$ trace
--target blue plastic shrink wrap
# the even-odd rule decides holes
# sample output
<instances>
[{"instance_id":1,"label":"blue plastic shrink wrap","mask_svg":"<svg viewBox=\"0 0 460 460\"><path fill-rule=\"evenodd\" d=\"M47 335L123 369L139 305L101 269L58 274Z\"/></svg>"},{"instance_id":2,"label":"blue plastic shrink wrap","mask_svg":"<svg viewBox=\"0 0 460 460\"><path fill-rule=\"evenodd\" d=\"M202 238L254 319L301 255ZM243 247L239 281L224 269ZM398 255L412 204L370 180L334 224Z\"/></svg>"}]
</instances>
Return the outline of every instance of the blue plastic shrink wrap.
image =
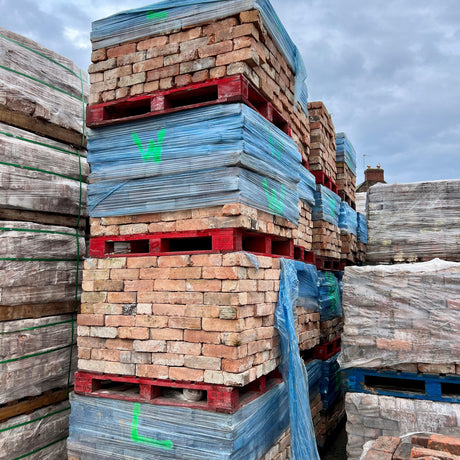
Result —
<instances>
[{"instance_id":1,"label":"blue plastic shrink wrap","mask_svg":"<svg viewBox=\"0 0 460 460\"><path fill-rule=\"evenodd\" d=\"M332 407L334 403L343 393L341 382L341 371L339 363L337 361L339 354L338 352L337 354L325 361L321 361L321 370L320 389L323 407L323 410L327 410Z\"/></svg>"},{"instance_id":2,"label":"blue plastic shrink wrap","mask_svg":"<svg viewBox=\"0 0 460 460\"><path fill-rule=\"evenodd\" d=\"M310 410L308 384L308 377L305 365L300 355L295 329L295 323L294 318L298 295L298 281L295 261L281 258L281 273L279 298L275 312L275 326L279 332L282 352L281 366L280 366L284 381L288 388L289 396L289 407L291 442L291 460L319 460L314 429Z\"/></svg>"},{"instance_id":3,"label":"blue plastic shrink wrap","mask_svg":"<svg viewBox=\"0 0 460 460\"><path fill-rule=\"evenodd\" d=\"M355 176L356 174L356 153L351 143L347 137L345 133L337 133L336 140L336 162L345 162L350 169Z\"/></svg>"},{"instance_id":4,"label":"blue plastic shrink wrap","mask_svg":"<svg viewBox=\"0 0 460 460\"><path fill-rule=\"evenodd\" d=\"M314 359L305 364L308 376L308 380L310 399L311 401L320 391L321 369L321 365L322 361Z\"/></svg>"},{"instance_id":5,"label":"blue plastic shrink wrap","mask_svg":"<svg viewBox=\"0 0 460 460\"><path fill-rule=\"evenodd\" d=\"M319 289L319 297L321 321L326 321L338 317L342 317L342 312L340 296L339 283L336 276L331 272L318 271Z\"/></svg>"},{"instance_id":6,"label":"blue plastic shrink wrap","mask_svg":"<svg viewBox=\"0 0 460 460\"><path fill-rule=\"evenodd\" d=\"M318 184L315 193L315 206L313 207L312 218L314 220L323 220L337 226L339 225L340 205L341 201L340 197L329 189L322 185Z\"/></svg>"},{"instance_id":7,"label":"blue plastic shrink wrap","mask_svg":"<svg viewBox=\"0 0 460 460\"><path fill-rule=\"evenodd\" d=\"M345 202L341 202L340 207L339 224L339 228L349 234L357 235L358 229L358 220L356 211L350 206Z\"/></svg>"},{"instance_id":8,"label":"blue plastic shrink wrap","mask_svg":"<svg viewBox=\"0 0 460 460\"><path fill-rule=\"evenodd\" d=\"M358 241L367 244L367 222L366 215L358 212L357 215L357 231Z\"/></svg>"},{"instance_id":9,"label":"blue plastic shrink wrap","mask_svg":"<svg viewBox=\"0 0 460 460\"><path fill-rule=\"evenodd\" d=\"M304 85L306 70L299 51L292 41L277 15L271 4L268 0L168 0L135 9L124 11L92 23L91 41L94 49L99 49L150 36L164 34L185 27L192 26L209 21L220 19L253 9L259 10L263 23L296 75L295 90L295 100L306 100L306 91ZM301 102L302 108L305 102Z\"/></svg>"},{"instance_id":10,"label":"blue plastic shrink wrap","mask_svg":"<svg viewBox=\"0 0 460 460\"><path fill-rule=\"evenodd\" d=\"M133 459L158 460L171 459L194 460L258 460L272 447L289 426L288 396L285 384L281 383L268 392L244 406L234 414L225 414L186 408L136 403L112 399L88 397L71 394L70 435L68 441L69 454L76 456L82 460L118 459L123 460Z\"/></svg>"},{"instance_id":11,"label":"blue plastic shrink wrap","mask_svg":"<svg viewBox=\"0 0 460 460\"><path fill-rule=\"evenodd\" d=\"M316 186L315 177L308 170L301 166L300 169L300 180L298 184L298 190L300 199L307 203L312 208L315 204L315 196Z\"/></svg>"},{"instance_id":12,"label":"blue plastic shrink wrap","mask_svg":"<svg viewBox=\"0 0 460 460\"><path fill-rule=\"evenodd\" d=\"M319 305L318 301L319 297L318 282L318 274L316 266L298 261L295 261L295 267L297 272L298 286L298 293L297 306L299 306L315 312L319 312Z\"/></svg>"},{"instance_id":13,"label":"blue plastic shrink wrap","mask_svg":"<svg viewBox=\"0 0 460 460\"><path fill-rule=\"evenodd\" d=\"M100 217L180 210L239 202L284 218L296 223L298 219L298 199L297 183L299 179L300 155L291 139L243 103L202 108L157 118L99 129L92 132L89 142L89 160L92 170L88 192L88 203L91 217Z\"/></svg>"}]
</instances>

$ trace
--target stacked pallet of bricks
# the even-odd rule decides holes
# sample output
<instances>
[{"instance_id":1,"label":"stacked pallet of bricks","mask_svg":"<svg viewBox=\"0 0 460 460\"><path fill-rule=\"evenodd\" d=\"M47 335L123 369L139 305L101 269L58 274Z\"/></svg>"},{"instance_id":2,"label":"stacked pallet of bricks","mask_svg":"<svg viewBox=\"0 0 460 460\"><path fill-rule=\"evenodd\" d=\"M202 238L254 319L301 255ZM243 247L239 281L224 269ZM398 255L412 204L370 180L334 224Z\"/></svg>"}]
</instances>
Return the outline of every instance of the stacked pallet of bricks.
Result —
<instances>
[{"instance_id":1,"label":"stacked pallet of bricks","mask_svg":"<svg viewBox=\"0 0 460 460\"><path fill-rule=\"evenodd\" d=\"M88 124L92 129L88 144L88 158L91 168L88 202L91 219L90 258L85 261L81 313L78 317L79 370L76 375L68 453L70 459L117 458L122 454L155 458L215 458L217 450L222 458L289 458L290 437L287 389L277 370L281 360L280 338L275 328L275 309L279 297L282 257L300 259L299 264L307 266L312 252L311 212L314 203L315 177L301 166L308 160L309 134L302 66L295 48L267 2L246 2L242 11L241 2L216 2L218 4L178 2L172 9L161 3L93 23L93 58ZM319 343L319 313L298 305L295 329L299 350L309 350ZM175 17L181 17L182 29L178 29Z\"/></svg>"},{"instance_id":2,"label":"stacked pallet of bricks","mask_svg":"<svg viewBox=\"0 0 460 460\"><path fill-rule=\"evenodd\" d=\"M336 163L337 168L336 179L336 184L338 189L338 193L342 200L352 207L354 209L356 209L356 153L353 146L345 133L336 133Z\"/></svg>"},{"instance_id":3,"label":"stacked pallet of bricks","mask_svg":"<svg viewBox=\"0 0 460 460\"><path fill-rule=\"evenodd\" d=\"M345 271L343 302L345 322L342 343L341 363L345 376L348 443L347 450L350 459L359 458L365 443L381 436L399 436L420 431L439 432L458 426L460 414L458 391L460 384L459 342L458 338L460 295L460 259L454 249L459 220L458 199L459 181L438 181L434 182L371 187L368 197L369 219L369 240L372 246L370 259L374 264L380 260L383 265L359 267L347 267ZM424 219L435 210L438 220L447 224L434 232L431 219ZM390 218L389 207L400 204L407 229L403 229L399 214L393 212ZM387 264L396 260L427 260L422 262ZM452 261L437 259L444 252ZM387 199L383 202L381 196L386 192ZM375 226L377 221L386 227ZM387 244L381 244L385 237Z\"/></svg>"},{"instance_id":4,"label":"stacked pallet of bricks","mask_svg":"<svg viewBox=\"0 0 460 460\"><path fill-rule=\"evenodd\" d=\"M0 201L0 263L2 269L0 283L0 448L2 458L23 458L35 455L41 458L65 458L70 409L68 399L76 366L76 350L74 328L79 300L79 282L85 249L87 163L86 156L83 115L89 90L85 75L69 60L19 35L0 28L0 79L2 87L2 99L0 103L0 167L2 178Z\"/></svg>"}]
</instances>

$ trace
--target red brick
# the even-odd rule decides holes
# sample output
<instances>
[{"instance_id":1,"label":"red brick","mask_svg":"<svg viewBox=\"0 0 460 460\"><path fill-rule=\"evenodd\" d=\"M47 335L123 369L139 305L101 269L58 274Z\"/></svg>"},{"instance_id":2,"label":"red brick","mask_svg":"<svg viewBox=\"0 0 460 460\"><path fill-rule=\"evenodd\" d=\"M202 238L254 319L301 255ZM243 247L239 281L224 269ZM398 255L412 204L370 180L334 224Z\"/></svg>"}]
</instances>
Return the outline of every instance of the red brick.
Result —
<instances>
[{"instance_id":1,"label":"red brick","mask_svg":"<svg viewBox=\"0 0 460 460\"><path fill-rule=\"evenodd\" d=\"M249 35L253 36L257 40L259 40L259 33L256 27L251 23L246 23L241 25L236 26L229 29L223 30L216 33L216 42L220 42L226 40L237 38L242 36Z\"/></svg>"},{"instance_id":2,"label":"red brick","mask_svg":"<svg viewBox=\"0 0 460 460\"><path fill-rule=\"evenodd\" d=\"M152 314L156 316L176 316L181 317L189 315L185 315L186 306L184 305L158 304L153 304L151 308Z\"/></svg>"},{"instance_id":3,"label":"red brick","mask_svg":"<svg viewBox=\"0 0 460 460\"><path fill-rule=\"evenodd\" d=\"M119 338L124 339L136 339L141 340L148 339L149 337L149 329L146 327L119 327L118 330L118 334Z\"/></svg>"},{"instance_id":4,"label":"red brick","mask_svg":"<svg viewBox=\"0 0 460 460\"><path fill-rule=\"evenodd\" d=\"M202 32L202 28L200 27L196 27L183 32L180 32L169 36L170 43L179 43L195 39L201 36Z\"/></svg>"},{"instance_id":5,"label":"red brick","mask_svg":"<svg viewBox=\"0 0 460 460\"><path fill-rule=\"evenodd\" d=\"M221 340L220 338L221 334L218 332L213 332L193 330L184 330L184 339L186 342L199 343L220 344Z\"/></svg>"},{"instance_id":6,"label":"red brick","mask_svg":"<svg viewBox=\"0 0 460 460\"><path fill-rule=\"evenodd\" d=\"M156 37L141 41L137 44L137 49L140 50L145 50L155 48L161 48L168 44L169 38L166 36L158 36L160 37Z\"/></svg>"},{"instance_id":7,"label":"red brick","mask_svg":"<svg viewBox=\"0 0 460 460\"><path fill-rule=\"evenodd\" d=\"M203 305L186 305L184 316L191 318L219 318L219 306Z\"/></svg>"},{"instance_id":8,"label":"red brick","mask_svg":"<svg viewBox=\"0 0 460 460\"><path fill-rule=\"evenodd\" d=\"M201 328L201 324L202 320L199 318L177 318L171 317L168 322L168 326L171 328L176 329L185 329L200 330Z\"/></svg>"},{"instance_id":9,"label":"red brick","mask_svg":"<svg viewBox=\"0 0 460 460\"><path fill-rule=\"evenodd\" d=\"M145 269L141 269L140 272L140 276L139 274L140 279L150 279L154 280L163 279L168 279L170 278L170 274L171 268L147 268Z\"/></svg>"},{"instance_id":10,"label":"red brick","mask_svg":"<svg viewBox=\"0 0 460 460\"><path fill-rule=\"evenodd\" d=\"M128 280L124 282L124 291L127 292L149 292L153 291L154 282L151 280Z\"/></svg>"},{"instance_id":11,"label":"red brick","mask_svg":"<svg viewBox=\"0 0 460 460\"><path fill-rule=\"evenodd\" d=\"M222 254L204 254L202 255L192 255L190 260L189 265L200 267L217 267L222 266Z\"/></svg>"},{"instance_id":12,"label":"red brick","mask_svg":"<svg viewBox=\"0 0 460 460\"><path fill-rule=\"evenodd\" d=\"M130 351L133 350L133 341L128 339L107 339L106 342L106 347L109 349L113 349L126 350Z\"/></svg>"},{"instance_id":13,"label":"red brick","mask_svg":"<svg viewBox=\"0 0 460 460\"><path fill-rule=\"evenodd\" d=\"M175 83L177 87L185 86L191 83L192 82L192 78L191 75L187 74L183 74L185 75L179 75L175 77Z\"/></svg>"},{"instance_id":14,"label":"red brick","mask_svg":"<svg viewBox=\"0 0 460 460\"><path fill-rule=\"evenodd\" d=\"M168 324L168 317L164 316L139 315L137 315L135 320L136 322L136 327L160 328L165 328Z\"/></svg>"},{"instance_id":15,"label":"red brick","mask_svg":"<svg viewBox=\"0 0 460 460\"><path fill-rule=\"evenodd\" d=\"M198 50L199 57L202 58L210 56L215 56L229 52L233 50L233 44L231 40L227 40L219 43L209 45L203 47Z\"/></svg>"},{"instance_id":16,"label":"red brick","mask_svg":"<svg viewBox=\"0 0 460 460\"><path fill-rule=\"evenodd\" d=\"M184 280L189 279L199 279L201 276L201 267L182 267L180 268L173 268L169 269L169 278L172 279L180 279Z\"/></svg>"},{"instance_id":17,"label":"red brick","mask_svg":"<svg viewBox=\"0 0 460 460\"><path fill-rule=\"evenodd\" d=\"M184 339L184 331L179 329L162 328L160 329L150 329L150 339L155 340L181 341L185 340ZM193 331L185 331L186 332L195 332Z\"/></svg>"},{"instance_id":18,"label":"red brick","mask_svg":"<svg viewBox=\"0 0 460 460\"><path fill-rule=\"evenodd\" d=\"M211 331L234 332L241 332L244 328L244 319L229 320L225 320L214 318L202 318L202 329L205 331Z\"/></svg>"},{"instance_id":19,"label":"red brick","mask_svg":"<svg viewBox=\"0 0 460 460\"><path fill-rule=\"evenodd\" d=\"M158 379L169 379L169 368L166 366L155 365L137 364L136 367L136 376L141 377L153 378Z\"/></svg>"},{"instance_id":20,"label":"red brick","mask_svg":"<svg viewBox=\"0 0 460 460\"><path fill-rule=\"evenodd\" d=\"M119 56L130 54L135 52L136 50L136 45L135 43L131 43L129 44L123 45L112 48L107 49L107 57L110 58L115 58Z\"/></svg>"},{"instance_id":21,"label":"red brick","mask_svg":"<svg viewBox=\"0 0 460 460\"><path fill-rule=\"evenodd\" d=\"M104 326L104 315L88 314L79 314L77 317L77 323L78 325L91 326Z\"/></svg>"},{"instance_id":22,"label":"red brick","mask_svg":"<svg viewBox=\"0 0 460 460\"><path fill-rule=\"evenodd\" d=\"M201 71L195 72L192 77L192 82L195 83L206 81L209 79L209 71L207 70L203 70Z\"/></svg>"},{"instance_id":23,"label":"red brick","mask_svg":"<svg viewBox=\"0 0 460 460\"><path fill-rule=\"evenodd\" d=\"M186 255L181 255L179 256L162 256L158 257L158 267L162 268L163 267L186 267L191 265L191 263L190 256Z\"/></svg>"},{"instance_id":24,"label":"red brick","mask_svg":"<svg viewBox=\"0 0 460 460\"><path fill-rule=\"evenodd\" d=\"M192 279L185 282L185 290L191 292L220 292L222 289L222 281L213 279Z\"/></svg>"},{"instance_id":25,"label":"red brick","mask_svg":"<svg viewBox=\"0 0 460 460\"><path fill-rule=\"evenodd\" d=\"M158 279L160 280L155 280L155 291L166 291L181 292L185 291L186 284L185 280L174 280Z\"/></svg>"},{"instance_id":26,"label":"red brick","mask_svg":"<svg viewBox=\"0 0 460 460\"><path fill-rule=\"evenodd\" d=\"M235 360L227 359L222 359L222 370L226 372L237 373L243 372L251 368L254 360L254 356L248 356L248 357Z\"/></svg>"},{"instance_id":27,"label":"red brick","mask_svg":"<svg viewBox=\"0 0 460 460\"><path fill-rule=\"evenodd\" d=\"M161 56L158 57L146 60L133 64L133 73L137 73L144 72L163 67L163 64L164 58Z\"/></svg>"},{"instance_id":28,"label":"red brick","mask_svg":"<svg viewBox=\"0 0 460 460\"><path fill-rule=\"evenodd\" d=\"M136 297L137 297L135 292L109 292L107 298L108 302L111 303L115 303L126 304L135 303L136 301Z\"/></svg>"},{"instance_id":29,"label":"red brick","mask_svg":"<svg viewBox=\"0 0 460 460\"><path fill-rule=\"evenodd\" d=\"M214 35L219 32L222 31L228 30L232 28L238 24L238 20L235 18L231 17L223 20L214 22L208 25L203 28L203 35L207 36Z\"/></svg>"},{"instance_id":30,"label":"red brick","mask_svg":"<svg viewBox=\"0 0 460 460\"><path fill-rule=\"evenodd\" d=\"M111 270L110 271L110 278L113 280L137 280L139 277L139 269L113 269Z\"/></svg>"},{"instance_id":31,"label":"red brick","mask_svg":"<svg viewBox=\"0 0 460 460\"><path fill-rule=\"evenodd\" d=\"M184 381L201 382L204 380L204 370L192 369L187 368L183 367L171 367L169 370L169 379L174 380Z\"/></svg>"},{"instance_id":32,"label":"red brick","mask_svg":"<svg viewBox=\"0 0 460 460\"><path fill-rule=\"evenodd\" d=\"M157 260L158 258L154 256L148 256L144 257L132 257L128 258L127 263L127 268L136 268L145 269L155 267L157 266Z\"/></svg>"},{"instance_id":33,"label":"red brick","mask_svg":"<svg viewBox=\"0 0 460 460\"><path fill-rule=\"evenodd\" d=\"M203 356L206 356L223 358L232 359L237 359L246 357L248 353L248 349L247 345L237 346L239 347L233 347L224 345L220 345L208 344L204 343L202 352Z\"/></svg>"},{"instance_id":34,"label":"red brick","mask_svg":"<svg viewBox=\"0 0 460 460\"><path fill-rule=\"evenodd\" d=\"M163 67L159 69L149 71L147 74L147 81L150 81L159 80L163 78L172 77L179 75L180 71L180 65L178 64L174 64L174 65Z\"/></svg>"},{"instance_id":35,"label":"red brick","mask_svg":"<svg viewBox=\"0 0 460 460\"><path fill-rule=\"evenodd\" d=\"M455 455L460 456L460 438L456 437L452 437L438 434L434 434L430 436L428 443L428 448L436 450L440 450L451 453Z\"/></svg>"},{"instance_id":36,"label":"red brick","mask_svg":"<svg viewBox=\"0 0 460 460\"><path fill-rule=\"evenodd\" d=\"M133 316L117 315L107 315L105 318L105 325L108 326L125 326L127 327L134 326L135 317Z\"/></svg>"}]
</instances>

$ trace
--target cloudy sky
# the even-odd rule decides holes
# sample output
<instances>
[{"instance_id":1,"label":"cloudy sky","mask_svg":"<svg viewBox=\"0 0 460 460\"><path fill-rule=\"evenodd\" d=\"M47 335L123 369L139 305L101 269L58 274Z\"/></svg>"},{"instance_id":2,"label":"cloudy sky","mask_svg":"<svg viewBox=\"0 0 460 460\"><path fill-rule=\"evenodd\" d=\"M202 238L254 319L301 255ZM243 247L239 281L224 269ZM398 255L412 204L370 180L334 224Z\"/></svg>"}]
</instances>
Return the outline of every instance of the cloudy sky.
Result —
<instances>
[{"instance_id":1,"label":"cloudy sky","mask_svg":"<svg viewBox=\"0 0 460 460\"><path fill-rule=\"evenodd\" d=\"M362 180L365 165L375 166L380 163L384 169L387 182L408 182L454 178L460 177L460 0L271 0L285 27L302 54L308 71L307 83L310 101L322 100L332 115L337 132L345 131L357 151L358 183ZM45 46L71 59L86 71L90 62L91 47L89 37L91 22L119 11L155 3L148 0L0 0L1 26L31 38Z\"/></svg>"}]
</instances>

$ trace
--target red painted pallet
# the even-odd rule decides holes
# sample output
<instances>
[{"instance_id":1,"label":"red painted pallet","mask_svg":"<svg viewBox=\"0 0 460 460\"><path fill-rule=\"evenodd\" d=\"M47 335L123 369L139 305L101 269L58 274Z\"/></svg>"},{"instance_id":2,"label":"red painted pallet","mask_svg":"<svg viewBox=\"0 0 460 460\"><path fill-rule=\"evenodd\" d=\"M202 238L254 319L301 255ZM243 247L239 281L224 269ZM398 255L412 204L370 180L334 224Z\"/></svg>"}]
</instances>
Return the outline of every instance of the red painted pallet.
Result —
<instances>
[{"instance_id":1,"label":"red painted pallet","mask_svg":"<svg viewBox=\"0 0 460 460\"><path fill-rule=\"evenodd\" d=\"M311 171L311 172L315 177L317 185L318 184L320 184L328 188L337 194L338 192L338 188L335 182L327 175L326 175L324 171Z\"/></svg>"},{"instance_id":2,"label":"red painted pallet","mask_svg":"<svg viewBox=\"0 0 460 460\"><path fill-rule=\"evenodd\" d=\"M244 387L233 387L221 385L154 379L131 376L125 376L106 374L100 374L78 371L75 375L75 393L90 396L129 401L200 409L217 412L234 413L242 406L262 395L278 384L282 382L281 374L276 370L266 376L262 377ZM193 400L186 399L182 390L192 390Z\"/></svg>"},{"instance_id":3,"label":"red painted pallet","mask_svg":"<svg viewBox=\"0 0 460 460\"><path fill-rule=\"evenodd\" d=\"M326 257L316 255L316 259L315 263L318 270L327 271L343 271L346 265L344 261L337 259Z\"/></svg>"},{"instance_id":4,"label":"red painted pallet","mask_svg":"<svg viewBox=\"0 0 460 460\"><path fill-rule=\"evenodd\" d=\"M293 240L287 238L234 228L226 229L212 229L197 231L191 231L113 236L94 237L90 239L89 250L90 257L102 258L109 257L178 255L244 251L266 256L294 258L294 249Z\"/></svg>"},{"instance_id":5,"label":"red painted pallet","mask_svg":"<svg viewBox=\"0 0 460 460\"><path fill-rule=\"evenodd\" d=\"M314 265L316 264L316 255L313 251L309 251L302 247L298 246L294 246L294 259L302 262Z\"/></svg>"},{"instance_id":6,"label":"red painted pallet","mask_svg":"<svg viewBox=\"0 0 460 460\"><path fill-rule=\"evenodd\" d=\"M330 342L316 346L313 353L314 359L327 360L335 355L341 351L341 337L339 337L334 340Z\"/></svg>"},{"instance_id":7,"label":"red painted pallet","mask_svg":"<svg viewBox=\"0 0 460 460\"><path fill-rule=\"evenodd\" d=\"M145 95L120 99L110 102L87 106L86 119L87 126L92 128L176 112L183 110L224 103L242 102L251 107L284 132L290 136L291 133L288 122L258 90L242 75L237 75L230 77L210 80L164 91L160 91Z\"/></svg>"},{"instance_id":8,"label":"red painted pallet","mask_svg":"<svg viewBox=\"0 0 460 460\"><path fill-rule=\"evenodd\" d=\"M352 209L356 210L356 205L354 200L343 190L338 190L338 195L340 196L341 200L347 203Z\"/></svg>"}]
</instances>

